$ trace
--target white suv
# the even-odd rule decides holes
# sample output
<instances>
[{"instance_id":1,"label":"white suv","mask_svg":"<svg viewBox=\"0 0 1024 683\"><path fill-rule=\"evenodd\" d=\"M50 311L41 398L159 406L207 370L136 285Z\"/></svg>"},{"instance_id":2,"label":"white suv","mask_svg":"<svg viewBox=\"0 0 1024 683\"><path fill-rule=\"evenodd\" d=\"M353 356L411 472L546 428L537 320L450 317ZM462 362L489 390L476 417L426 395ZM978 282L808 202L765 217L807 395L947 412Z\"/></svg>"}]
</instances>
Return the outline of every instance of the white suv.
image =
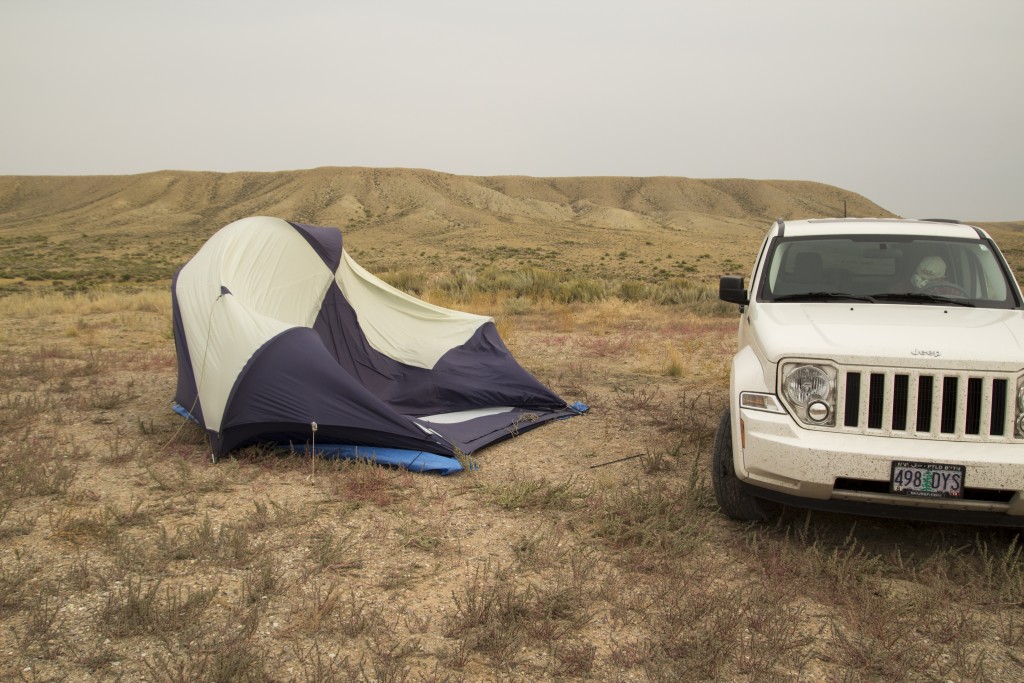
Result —
<instances>
[{"instance_id":1,"label":"white suv","mask_svg":"<svg viewBox=\"0 0 1024 683\"><path fill-rule=\"evenodd\" d=\"M731 364L730 406L722 417L714 444L712 482L722 512L742 520L767 519L783 504L842 512L941 521L1024 526L1024 315L1021 292L1007 264L989 234L976 227L938 220L824 219L773 223L759 252L747 291L742 277L724 276L720 282L720 299L741 305L737 352Z\"/></svg>"}]
</instances>

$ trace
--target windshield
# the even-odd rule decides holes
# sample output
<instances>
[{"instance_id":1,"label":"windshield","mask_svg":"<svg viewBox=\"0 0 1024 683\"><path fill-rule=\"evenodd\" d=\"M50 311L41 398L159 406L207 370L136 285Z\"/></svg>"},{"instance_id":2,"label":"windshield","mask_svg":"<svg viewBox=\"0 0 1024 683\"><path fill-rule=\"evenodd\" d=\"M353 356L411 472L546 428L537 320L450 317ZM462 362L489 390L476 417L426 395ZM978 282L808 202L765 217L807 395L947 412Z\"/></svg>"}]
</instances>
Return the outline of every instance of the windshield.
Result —
<instances>
[{"instance_id":1,"label":"windshield","mask_svg":"<svg viewBox=\"0 0 1024 683\"><path fill-rule=\"evenodd\" d=\"M758 297L763 301L868 301L874 303L935 303L994 308L1014 308L1019 305L1006 268L990 243L982 239L953 239L934 237L877 235L824 235L777 239L769 253Z\"/></svg>"}]
</instances>

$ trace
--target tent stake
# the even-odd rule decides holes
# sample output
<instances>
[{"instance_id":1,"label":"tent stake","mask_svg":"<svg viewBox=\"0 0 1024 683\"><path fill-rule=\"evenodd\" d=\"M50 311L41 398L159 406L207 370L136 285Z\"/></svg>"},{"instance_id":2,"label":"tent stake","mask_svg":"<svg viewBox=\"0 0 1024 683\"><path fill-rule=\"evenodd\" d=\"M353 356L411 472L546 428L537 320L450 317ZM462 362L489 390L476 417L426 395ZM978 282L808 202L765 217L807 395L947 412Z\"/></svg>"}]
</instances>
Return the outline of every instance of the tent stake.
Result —
<instances>
[{"instance_id":1,"label":"tent stake","mask_svg":"<svg viewBox=\"0 0 1024 683\"><path fill-rule=\"evenodd\" d=\"M315 435L317 431L318 427L317 423L314 420L311 424L312 434L311 459L311 479L315 484Z\"/></svg>"}]
</instances>

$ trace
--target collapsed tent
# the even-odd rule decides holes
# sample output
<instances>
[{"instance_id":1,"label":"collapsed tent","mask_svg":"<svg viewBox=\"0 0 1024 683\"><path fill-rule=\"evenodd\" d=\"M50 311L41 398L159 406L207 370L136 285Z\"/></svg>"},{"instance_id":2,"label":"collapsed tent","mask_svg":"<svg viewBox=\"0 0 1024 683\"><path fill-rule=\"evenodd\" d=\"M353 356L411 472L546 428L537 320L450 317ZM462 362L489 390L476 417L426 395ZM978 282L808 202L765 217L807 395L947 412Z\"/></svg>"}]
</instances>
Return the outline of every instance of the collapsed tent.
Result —
<instances>
[{"instance_id":1,"label":"collapsed tent","mask_svg":"<svg viewBox=\"0 0 1024 683\"><path fill-rule=\"evenodd\" d=\"M245 445L268 442L306 448L341 457L362 457L421 471L451 472L461 469L457 457L557 418L579 414L586 406L570 406L521 367L503 344L491 318L437 307L397 290L360 267L342 247L342 235L338 229L309 226L266 216L239 220L219 230L176 275L173 284L173 322L178 364L175 410L203 426L209 437L214 458Z\"/></svg>"}]
</instances>

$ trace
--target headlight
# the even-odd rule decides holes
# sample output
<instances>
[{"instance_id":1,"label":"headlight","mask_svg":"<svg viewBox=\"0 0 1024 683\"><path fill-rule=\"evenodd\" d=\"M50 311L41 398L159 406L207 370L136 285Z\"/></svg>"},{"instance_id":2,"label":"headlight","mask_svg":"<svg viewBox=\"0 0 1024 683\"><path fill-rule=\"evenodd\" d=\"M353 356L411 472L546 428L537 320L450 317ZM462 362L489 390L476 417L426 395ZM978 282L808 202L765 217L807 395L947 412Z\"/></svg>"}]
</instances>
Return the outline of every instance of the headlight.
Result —
<instances>
[{"instance_id":1,"label":"headlight","mask_svg":"<svg viewBox=\"0 0 1024 683\"><path fill-rule=\"evenodd\" d=\"M1015 437L1019 439L1024 439L1024 378L1019 378L1017 385L1015 421Z\"/></svg>"},{"instance_id":2,"label":"headlight","mask_svg":"<svg viewBox=\"0 0 1024 683\"><path fill-rule=\"evenodd\" d=\"M796 406L804 407L815 401L828 401L832 393L832 384L829 377L821 367L813 365L801 365L795 367L786 374L783 379L783 390L787 399Z\"/></svg>"},{"instance_id":3,"label":"headlight","mask_svg":"<svg viewBox=\"0 0 1024 683\"><path fill-rule=\"evenodd\" d=\"M831 365L804 363L785 363L782 368L780 392L796 417L805 424L813 426L833 426L835 422L836 400L836 384L837 370Z\"/></svg>"}]
</instances>

